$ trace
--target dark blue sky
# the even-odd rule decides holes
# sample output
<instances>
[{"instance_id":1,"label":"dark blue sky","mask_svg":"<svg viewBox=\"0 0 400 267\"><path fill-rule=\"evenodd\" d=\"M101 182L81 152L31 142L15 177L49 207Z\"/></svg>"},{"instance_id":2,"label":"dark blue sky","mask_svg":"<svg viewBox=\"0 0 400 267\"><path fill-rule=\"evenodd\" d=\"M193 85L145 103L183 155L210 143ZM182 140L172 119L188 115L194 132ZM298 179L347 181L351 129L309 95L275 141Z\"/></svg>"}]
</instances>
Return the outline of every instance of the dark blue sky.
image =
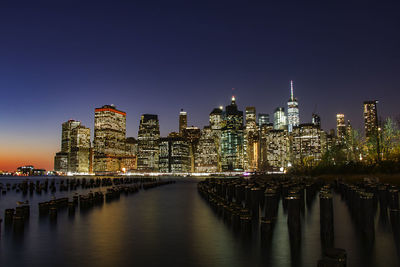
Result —
<instances>
[{"instance_id":1,"label":"dark blue sky","mask_svg":"<svg viewBox=\"0 0 400 267\"><path fill-rule=\"evenodd\" d=\"M53 153L59 149L62 122L74 117L93 129L94 108L106 104L114 104L120 109L127 112L127 135L136 137L141 113L154 113L159 115L162 135L177 129L179 109L183 108L188 111L188 124L202 127L208 123L208 114L216 106L228 104L234 86L238 104L243 111L246 106L256 106L257 112L270 113L278 106L285 106L290 94L289 81L293 78L295 85L295 95L299 100L301 122L309 122L314 108L321 116L324 130L335 127L335 113L344 113L358 129L362 127L362 101L373 99L379 100L379 112L383 117L400 114L398 106L400 69L400 2L370 1L321 1L304 3L283 1L275 3L261 3L245 1L159 1L142 1L134 3L111 1L107 2L59 1L29 3L0 3L0 85L2 104L0 108L0 153L4 154L14 144L29 150L38 151L52 163Z\"/></svg>"}]
</instances>

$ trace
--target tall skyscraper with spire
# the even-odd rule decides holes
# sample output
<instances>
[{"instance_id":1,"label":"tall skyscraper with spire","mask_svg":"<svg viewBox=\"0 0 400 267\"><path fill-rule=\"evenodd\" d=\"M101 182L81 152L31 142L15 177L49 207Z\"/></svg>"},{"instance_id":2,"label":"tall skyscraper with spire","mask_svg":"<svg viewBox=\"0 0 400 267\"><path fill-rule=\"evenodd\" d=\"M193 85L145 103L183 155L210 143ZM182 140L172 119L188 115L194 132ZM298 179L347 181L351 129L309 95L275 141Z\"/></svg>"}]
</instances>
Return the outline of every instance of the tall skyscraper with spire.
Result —
<instances>
[{"instance_id":1,"label":"tall skyscraper with spire","mask_svg":"<svg viewBox=\"0 0 400 267\"><path fill-rule=\"evenodd\" d=\"M299 111L297 99L294 97L293 88L293 82L291 79L290 83L291 87L291 95L289 100L287 104L288 106L288 131L292 133L293 127L298 126L300 121L299 118Z\"/></svg>"}]
</instances>

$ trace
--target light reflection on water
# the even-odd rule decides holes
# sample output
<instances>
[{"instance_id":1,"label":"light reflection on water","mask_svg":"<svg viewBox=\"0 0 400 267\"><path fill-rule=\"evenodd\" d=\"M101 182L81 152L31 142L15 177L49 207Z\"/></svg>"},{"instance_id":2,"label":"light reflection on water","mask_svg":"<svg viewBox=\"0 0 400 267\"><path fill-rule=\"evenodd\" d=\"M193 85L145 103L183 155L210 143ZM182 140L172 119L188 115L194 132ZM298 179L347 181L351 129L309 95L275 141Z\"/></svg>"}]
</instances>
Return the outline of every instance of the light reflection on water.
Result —
<instances>
[{"instance_id":1,"label":"light reflection on water","mask_svg":"<svg viewBox=\"0 0 400 267\"><path fill-rule=\"evenodd\" d=\"M257 231L253 231L252 237L246 238L232 230L230 226L217 216L197 192L196 184L197 180L186 180L172 185L168 185L127 196L121 195L120 199L83 211L76 210L75 216L69 217L67 211L60 211L56 223L51 222L48 218L38 218L37 202L50 200L51 194L25 196L31 202L31 215L27 226L22 234L16 234L2 226L0 245L0 266L168 266L315 266L321 255L321 249L319 227L319 205L317 199L303 213L301 247L298 254L291 251L287 226L286 216L280 203L277 222L270 246L261 246ZM398 258L389 221L382 219L377 211L375 226L375 243L368 247L359 235L346 206L338 194L334 196L335 246L346 249L348 256L348 266L399 266ZM15 207L16 201L24 200L21 194L8 192L6 196L0 196L0 213L3 218L5 208ZM62 196L57 191L57 197Z\"/></svg>"}]
</instances>

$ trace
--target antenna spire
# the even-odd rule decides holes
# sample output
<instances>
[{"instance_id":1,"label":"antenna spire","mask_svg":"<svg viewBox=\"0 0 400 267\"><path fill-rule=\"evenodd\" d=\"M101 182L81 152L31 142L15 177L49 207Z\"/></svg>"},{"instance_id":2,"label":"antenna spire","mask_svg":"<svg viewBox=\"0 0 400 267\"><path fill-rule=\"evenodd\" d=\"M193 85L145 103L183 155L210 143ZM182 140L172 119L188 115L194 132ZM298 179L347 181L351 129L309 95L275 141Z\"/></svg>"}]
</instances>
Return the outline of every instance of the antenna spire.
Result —
<instances>
[{"instance_id":1,"label":"antenna spire","mask_svg":"<svg viewBox=\"0 0 400 267\"><path fill-rule=\"evenodd\" d=\"M291 99L293 102L294 98L293 87L293 80L290 81L291 87Z\"/></svg>"}]
</instances>

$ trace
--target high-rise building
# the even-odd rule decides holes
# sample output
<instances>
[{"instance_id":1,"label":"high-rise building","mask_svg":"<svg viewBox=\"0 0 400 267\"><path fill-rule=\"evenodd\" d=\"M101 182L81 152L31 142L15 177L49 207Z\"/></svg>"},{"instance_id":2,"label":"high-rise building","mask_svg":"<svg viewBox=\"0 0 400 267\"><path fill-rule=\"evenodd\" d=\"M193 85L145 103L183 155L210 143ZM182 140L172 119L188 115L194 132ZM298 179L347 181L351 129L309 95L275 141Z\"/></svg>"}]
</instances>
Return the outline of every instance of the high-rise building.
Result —
<instances>
[{"instance_id":1,"label":"high-rise building","mask_svg":"<svg viewBox=\"0 0 400 267\"><path fill-rule=\"evenodd\" d=\"M117 109L114 105L106 105L95 109L94 138L94 150L93 169L95 173L112 173L122 171L121 162L121 158L125 156L126 152L126 113Z\"/></svg>"},{"instance_id":2,"label":"high-rise building","mask_svg":"<svg viewBox=\"0 0 400 267\"><path fill-rule=\"evenodd\" d=\"M314 113L312 115L312 124L318 127L319 128L321 128L321 119L319 115Z\"/></svg>"},{"instance_id":3,"label":"high-rise building","mask_svg":"<svg viewBox=\"0 0 400 267\"><path fill-rule=\"evenodd\" d=\"M221 130L224 125L223 124L223 115L224 117L223 110L220 108L216 108L210 113L209 118L209 120L211 128L211 129L216 130Z\"/></svg>"},{"instance_id":4,"label":"high-rise building","mask_svg":"<svg viewBox=\"0 0 400 267\"><path fill-rule=\"evenodd\" d=\"M189 149L189 145L186 139L182 137L169 137L165 138L159 138L159 171L166 173L186 173L190 171Z\"/></svg>"},{"instance_id":5,"label":"high-rise building","mask_svg":"<svg viewBox=\"0 0 400 267\"><path fill-rule=\"evenodd\" d=\"M183 131L186 127L187 129L187 112L182 109L181 109L179 117L179 134L182 135L183 135Z\"/></svg>"},{"instance_id":6,"label":"high-rise building","mask_svg":"<svg viewBox=\"0 0 400 267\"><path fill-rule=\"evenodd\" d=\"M198 127L192 126L190 127L186 127L183 131L183 136L188 142L190 150L190 171L193 172L195 171L195 158L197 145L201 135L201 131Z\"/></svg>"},{"instance_id":7,"label":"high-rise building","mask_svg":"<svg viewBox=\"0 0 400 267\"><path fill-rule=\"evenodd\" d=\"M313 166L317 164L317 162L321 160L324 146L323 141L323 132L317 125L308 123L309 124L301 124L293 128L291 139L292 155L292 164L301 165Z\"/></svg>"},{"instance_id":8,"label":"high-rise building","mask_svg":"<svg viewBox=\"0 0 400 267\"><path fill-rule=\"evenodd\" d=\"M284 109L283 107L279 107L275 109L274 116L274 129L279 130L283 130L287 129L287 120Z\"/></svg>"},{"instance_id":9,"label":"high-rise building","mask_svg":"<svg viewBox=\"0 0 400 267\"><path fill-rule=\"evenodd\" d=\"M217 147L218 163L217 171L221 171L222 170L221 163L221 143L222 129L225 125L225 119L224 121L225 113L222 106L218 108L216 108L210 113L209 118L210 126L214 140L215 143Z\"/></svg>"},{"instance_id":10,"label":"high-rise building","mask_svg":"<svg viewBox=\"0 0 400 267\"><path fill-rule=\"evenodd\" d=\"M345 118L344 114L338 114L336 115L337 129L337 133L336 133L338 138L338 142L344 142L346 135L346 129Z\"/></svg>"},{"instance_id":11,"label":"high-rise building","mask_svg":"<svg viewBox=\"0 0 400 267\"><path fill-rule=\"evenodd\" d=\"M145 171L158 171L159 155L159 142L160 134L158 116L151 114L145 114L141 116L139 128L138 137L138 151L137 164L138 170Z\"/></svg>"},{"instance_id":12,"label":"high-rise building","mask_svg":"<svg viewBox=\"0 0 400 267\"><path fill-rule=\"evenodd\" d=\"M90 150L91 146L90 137L90 129L81 125L74 128L71 133L71 150L69 158L69 166L68 171L74 173L89 173L90 159Z\"/></svg>"},{"instance_id":13,"label":"high-rise building","mask_svg":"<svg viewBox=\"0 0 400 267\"><path fill-rule=\"evenodd\" d=\"M364 117L364 122L365 136L368 138L377 134L378 130L378 122L377 105L378 101L376 100L372 100L374 101L364 101L364 113L363 111Z\"/></svg>"},{"instance_id":14,"label":"high-rise building","mask_svg":"<svg viewBox=\"0 0 400 267\"><path fill-rule=\"evenodd\" d=\"M123 169L127 172L128 171L133 171L137 170L137 162L138 144L137 140L133 137L128 137L127 139L126 137L125 148L125 156L121 158L121 169Z\"/></svg>"},{"instance_id":15,"label":"high-rise building","mask_svg":"<svg viewBox=\"0 0 400 267\"><path fill-rule=\"evenodd\" d=\"M63 123L62 126L62 135L61 152L64 152L69 153L71 150L71 136L72 130L80 125L82 123L79 121L71 120L67 120L69 121Z\"/></svg>"},{"instance_id":16,"label":"high-rise building","mask_svg":"<svg viewBox=\"0 0 400 267\"><path fill-rule=\"evenodd\" d=\"M265 171L283 171L288 167L290 151L290 145L288 131L284 130L278 130L272 129L272 125L264 126L261 132L261 151L260 170Z\"/></svg>"},{"instance_id":17,"label":"high-rise building","mask_svg":"<svg viewBox=\"0 0 400 267\"><path fill-rule=\"evenodd\" d=\"M293 127L298 126L300 122L299 117L299 111L297 99L294 97L293 88L293 81L290 82L291 86L291 95L289 101L287 102L288 108L288 114L287 118L288 122L288 131L292 133Z\"/></svg>"},{"instance_id":18,"label":"high-rise building","mask_svg":"<svg viewBox=\"0 0 400 267\"><path fill-rule=\"evenodd\" d=\"M256 111L255 107L246 107L246 123L244 135L244 169L247 171L255 171L258 169L259 155L259 136L258 129L256 121Z\"/></svg>"},{"instance_id":19,"label":"high-rise building","mask_svg":"<svg viewBox=\"0 0 400 267\"><path fill-rule=\"evenodd\" d=\"M225 107L225 111L224 122L224 126L221 133L221 165L222 171L242 171L244 166L243 157L244 152L243 145L243 111L239 111L237 106L236 101L234 96L232 96L231 104Z\"/></svg>"},{"instance_id":20,"label":"high-rise building","mask_svg":"<svg viewBox=\"0 0 400 267\"><path fill-rule=\"evenodd\" d=\"M263 127L261 126L266 125L270 123L269 120L269 114L259 113L258 116L258 123L259 127Z\"/></svg>"},{"instance_id":21,"label":"high-rise building","mask_svg":"<svg viewBox=\"0 0 400 267\"><path fill-rule=\"evenodd\" d=\"M81 122L73 120L70 120L62 124L61 151L56 154L54 161L54 170L65 173L69 172L76 173L90 173L90 151L91 147L90 138L90 129L85 127L81 125Z\"/></svg>"},{"instance_id":22,"label":"high-rise building","mask_svg":"<svg viewBox=\"0 0 400 267\"><path fill-rule=\"evenodd\" d=\"M215 135L219 133L215 131L217 130L212 130L210 126L205 126L201 132L200 138L198 142L194 158L195 160L195 172L215 172L219 171L219 138Z\"/></svg>"}]
</instances>

